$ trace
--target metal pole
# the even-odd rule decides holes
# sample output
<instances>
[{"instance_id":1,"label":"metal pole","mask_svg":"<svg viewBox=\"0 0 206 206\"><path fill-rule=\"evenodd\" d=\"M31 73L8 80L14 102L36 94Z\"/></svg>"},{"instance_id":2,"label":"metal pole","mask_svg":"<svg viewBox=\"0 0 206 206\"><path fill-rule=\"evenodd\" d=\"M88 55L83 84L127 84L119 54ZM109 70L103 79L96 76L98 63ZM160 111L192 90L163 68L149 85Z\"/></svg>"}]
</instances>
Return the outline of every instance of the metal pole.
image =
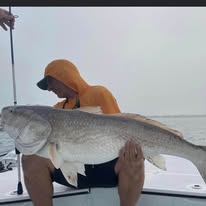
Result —
<instances>
[{"instance_id":1,"label":"metal pole","mask_svg":"<svg viewBox=\"0 0 206 206\"><path fill-rule=\"evenodd\" d=\"M16 89L15 76L15 72L14 59L13 44L13 38L11 24L10 22L10 38L11 50L11 54L12 68L12 72L13 88L14 103L15 107L17 103L16 93ZM11 7L9 7L9 12L11 15Z\"/></svg>"},{"instance_id":2,"label":"metal pole","mask_svg":"<svg viewBox=\"0 0 206 206\"><path fill-rule=\"evenodd\" d=\"M12 72L13 88L14 104L15 107L17 105L16 90L15 74L14 57L13 40L11 24L11 21L10 24L10 38L11 50L11 54L12 68ZM18 181L17 190L17 194L19 194L19 195L23 193L23 189L21 181L21 177L20 160L20 153L16 148L15 150L17 155L18 171ZM9 7L9 12L11 15L11 7Z\"/></svg>"}]
</instances>

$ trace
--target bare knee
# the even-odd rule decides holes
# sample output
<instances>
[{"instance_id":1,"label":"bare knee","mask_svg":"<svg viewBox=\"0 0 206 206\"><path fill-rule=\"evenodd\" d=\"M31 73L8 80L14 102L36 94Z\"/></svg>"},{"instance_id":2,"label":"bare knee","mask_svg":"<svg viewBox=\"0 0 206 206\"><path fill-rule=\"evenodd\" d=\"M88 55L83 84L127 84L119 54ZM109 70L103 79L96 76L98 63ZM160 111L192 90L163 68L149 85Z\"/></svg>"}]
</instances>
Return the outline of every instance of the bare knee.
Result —
<instances>
[{"instance_id":1,"label":"bare knee","mask_svg":"<svg viewBox=\"0 0 206 206\"><path fill-rule=\"evenodd\" d=\"M52 183L51 174L54 170L54 167L49 159L44 158L36 155L23 155L22 158L22 163L24 174L24 181L25 185L34 205L37 206L52 206L52 200L53 188Z\"/></svg>"},{"instance_id":2,"label":"bare knee","mask_svg":"<svg viewBox=\"0 0 206 206\"><path fill-rule=\"evenodd\" d=\"M50 173L52 173L54 171L54 167L50 160L36 155L23 155L22 158L22 165L24 173L25 178L26 177L30 176L30 174L35 175L33 174L37 174L42 170L46 170Z\"/></svg>"}]
</instances>

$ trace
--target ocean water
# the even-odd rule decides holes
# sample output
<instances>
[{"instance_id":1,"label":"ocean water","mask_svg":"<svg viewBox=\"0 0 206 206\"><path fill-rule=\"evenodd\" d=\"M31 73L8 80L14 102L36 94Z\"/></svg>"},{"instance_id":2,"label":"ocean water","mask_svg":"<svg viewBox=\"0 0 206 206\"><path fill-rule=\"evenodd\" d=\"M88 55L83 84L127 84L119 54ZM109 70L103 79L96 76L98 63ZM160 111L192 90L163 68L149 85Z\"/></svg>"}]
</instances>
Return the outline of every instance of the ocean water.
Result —
<instances>
[{"instance_id":1,"label":"ocean water","mask_svg":"<svg viewBox=\"0 0 206 206\"><path fill-rule=\"evenodd\" d=\"M165 124L171 128L177 130L183 134L184 138L185 139L197 145L205 145L206 147L206 115L202 116L187 116L169 117L165 117L151 118Z\"/></svg>"},{"instance_id":2,"label":"ocean water","mask_svg":"<svg viewBox=\"0 0 206 206\"><path fill-rule=\"evenodd\" d=\"M169 127L177 130L183 134L184 138L193 143L199 145L205 145L206 147L206 116L179 116L177 117L154 117L150 118L153 119L165 124L169 126ZM4 132L0 132L0 155L10 151L14 149L14 141Z\"/></svg>"}]
</instances>

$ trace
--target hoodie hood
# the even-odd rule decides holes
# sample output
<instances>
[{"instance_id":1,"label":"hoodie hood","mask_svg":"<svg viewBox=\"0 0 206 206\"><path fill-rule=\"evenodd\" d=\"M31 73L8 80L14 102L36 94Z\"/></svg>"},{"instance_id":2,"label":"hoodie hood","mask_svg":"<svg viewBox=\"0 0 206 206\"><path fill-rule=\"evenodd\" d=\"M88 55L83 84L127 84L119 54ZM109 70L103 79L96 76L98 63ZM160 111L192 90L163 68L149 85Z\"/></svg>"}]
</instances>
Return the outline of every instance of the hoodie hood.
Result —
<instances>
[{"instance_id":1,"label":"hoodie hood","mask_svg":"<svg viewBox=\"0 0 206 206\"><path fill-rule=\"evenodd\" d=\"M47 81L47 77L50 76L60 81L67 86L72 89L76 92L80 94L89 87L89 86L86 81L82 78L76 66L71 62L67 60L63 59L57 59L59 60L55 60L48 64L46 68L45 67L44 78L37 83L37 86L42 89L46 91L48 86Z\"/></svg>"}]
</instances>

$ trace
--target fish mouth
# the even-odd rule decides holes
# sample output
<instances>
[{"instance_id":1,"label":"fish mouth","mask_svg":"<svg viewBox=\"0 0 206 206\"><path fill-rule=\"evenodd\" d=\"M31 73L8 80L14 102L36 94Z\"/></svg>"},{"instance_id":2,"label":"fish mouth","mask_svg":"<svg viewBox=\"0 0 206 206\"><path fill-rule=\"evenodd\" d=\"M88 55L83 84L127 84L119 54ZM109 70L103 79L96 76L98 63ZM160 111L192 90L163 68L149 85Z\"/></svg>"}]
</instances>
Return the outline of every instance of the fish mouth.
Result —
<instances>
[{"instance_id":1,"label":"fish mouth","mask_svg":"<svg viewBox=\"0 0 206 206\"><path fill-rule=\"evenodd\" d=\"M2 119L0 122L0 130L4 130L5 124L5 123Z\"/></svg>"}]
</instances>

